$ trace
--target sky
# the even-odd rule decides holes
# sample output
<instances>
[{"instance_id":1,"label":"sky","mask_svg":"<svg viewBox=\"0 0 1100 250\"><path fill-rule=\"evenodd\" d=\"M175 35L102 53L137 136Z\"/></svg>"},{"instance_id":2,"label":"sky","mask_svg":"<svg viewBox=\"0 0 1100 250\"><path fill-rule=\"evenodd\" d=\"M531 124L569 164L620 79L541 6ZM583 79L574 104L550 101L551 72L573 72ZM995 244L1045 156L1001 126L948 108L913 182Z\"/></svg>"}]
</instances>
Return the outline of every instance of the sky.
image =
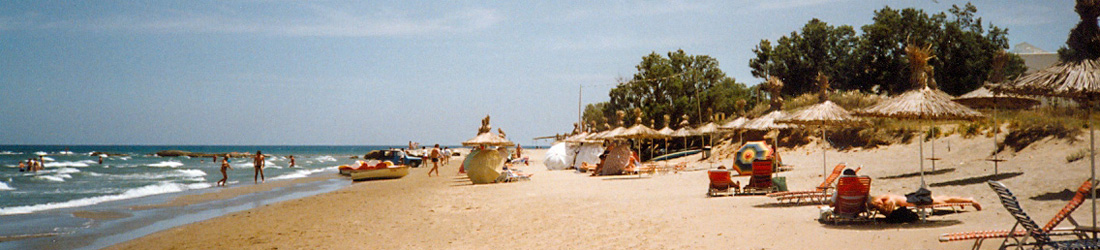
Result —
<instances>
[{"instance_id":1,"label":"sky","mask_svg":"<svg viewBox=\"0 0 1100 250\"><path fill-rule=\"evenodd\" d=\"M179 145L402 145L410 141L454 145L474 136L482 118L491 114L493 129L502 128L510 139L526 146L535 144L532 138L570 131L578 116L578 100L585 104L606 101L618 78L631 78L643 56L682 49L688 54L714 56L726 74L749 86L763 81L749 74L750 51L763 39L774 40L801 27L814 17L830 24L860 26L870 23L874 11L888 5L893 8L916 7L935 14L966 1L775 0L771 1L283 1L276 0L200 1L0 1L0 144L98 145L102 144ZM1050 52L1061 46L1078 19L1071 1L1012 1L973 1L984 24L1008 28L1010 44L1027 42Z\"/></svg>"}]
</instances>

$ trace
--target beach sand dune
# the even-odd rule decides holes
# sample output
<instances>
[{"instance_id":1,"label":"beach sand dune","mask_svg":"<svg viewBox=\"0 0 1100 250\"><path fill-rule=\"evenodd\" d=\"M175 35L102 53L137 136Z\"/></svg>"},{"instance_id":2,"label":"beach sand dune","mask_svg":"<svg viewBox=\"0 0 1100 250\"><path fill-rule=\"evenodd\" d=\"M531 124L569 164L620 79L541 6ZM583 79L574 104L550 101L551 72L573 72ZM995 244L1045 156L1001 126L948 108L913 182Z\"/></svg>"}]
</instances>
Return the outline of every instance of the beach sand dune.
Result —
<instances>
[{"instance_id":1,"label":"beach sand dune","mask_svg":"<svg viewBox=\"0 0 1100 250\"><path fill-rule=\"evenodd\" d=\"M925 223L827 226L817 222L818 208L812 205L780 206L767 196L706 198L707 177L705 171L636 176L591 177L569 171L546 171L541 162L543 150L527 150L533 162L522 170L535 174L530 181L475 186L456 172L460 159L443 168L443 177L427 177L427 168L414 169L406 178L357 183L335 192L283 202L159 232L111 247L115 249L683 249L968 249L972 242L939 243L936 238L943 233L974 230L1009 229L1014 223L983 180L1000 179L1018 194L1025 209L1040 223L1044 223L1066 203L1060 199L1041 199L1067 189L1075 189L1089 175L1088 159L1067 164L1064 156L1088 145L1048 139L1013 155L1000 168L1001 175L992 176L992 164L985 161L994 146L988 138L964 139L953 135L936 142L938 173L926 176L934 194L974 197L985 206L983 212L968 208L963 212L937 215ZM830 167L840 161L863 168L860 173L873 177L872 194L912 192L919 184L916 144L844 152L829 151ZM821 182L821 150L814 144L782 152L787 163L795 166L795 170L783 173L792 189L809 189ZM1076 214L1079 221L1087 224L1089 207L1087 203ZM707 162L691 162L701 169L711 165ZM721 160L714 165L729 165L732 160ZM995 248L996 242L986 242L986 248Z\"/></svg>"}]
</instances>

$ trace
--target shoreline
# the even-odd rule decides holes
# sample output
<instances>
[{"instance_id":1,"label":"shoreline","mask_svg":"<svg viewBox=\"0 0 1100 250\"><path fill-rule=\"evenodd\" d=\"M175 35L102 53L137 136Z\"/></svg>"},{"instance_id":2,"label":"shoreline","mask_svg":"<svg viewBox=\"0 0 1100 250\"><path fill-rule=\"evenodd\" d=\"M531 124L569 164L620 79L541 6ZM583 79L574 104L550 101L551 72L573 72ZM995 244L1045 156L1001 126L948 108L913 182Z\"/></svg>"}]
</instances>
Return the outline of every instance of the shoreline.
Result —
<instances>
[{"instance_id":1,"label":"shoreline","mask_svg":"<svg viewBox=\"0 0 1100 250\"><path fill-rule=\"evenodd\" d=\"M214 187L185 194L166 194L98 204L90 206L61 209L47 212L17 215L6 218L0 218L0 223L6 219L34 226L38 221L42 222L67 217L69 222L61 224L76 225L60 232L13 235L0 238L1 247L40 249L44 248L95 249L106 247L170 228L216 218L232 212L248 210L283 201L316 195L337 190L351 182L332 171L325 171L309 177L273 181L260 184L239 184L225 188ZM25 217L21 221L15 217Z\"/></svg>"}]
</instances>

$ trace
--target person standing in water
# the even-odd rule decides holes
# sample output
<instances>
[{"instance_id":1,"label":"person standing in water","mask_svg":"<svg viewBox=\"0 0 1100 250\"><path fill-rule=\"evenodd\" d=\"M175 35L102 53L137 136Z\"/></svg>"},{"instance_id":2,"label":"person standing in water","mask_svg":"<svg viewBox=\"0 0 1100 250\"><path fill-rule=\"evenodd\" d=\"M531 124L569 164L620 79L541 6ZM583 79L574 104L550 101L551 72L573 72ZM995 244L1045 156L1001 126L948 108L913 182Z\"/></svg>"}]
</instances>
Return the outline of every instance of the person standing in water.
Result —
<instances>
[{"instance_id":1,"label":"person standing in water","mask_svg":"<svg viewBox=\"0 0 1100 250\"><path fill-rule=\"evenodd\" d=\"M431 169L428 174L430 178L432 171L436 172L436 176L440 175L438 168L439 166L439 161L441 157L442 159L441 149L440 149L438 144L435 144L433 148L430 152L428 156L429 157L430 157L433 165L432 169Z\"/></svg>"},{"instance_id":2,"label":"person standing in water","mask_svg":"<svg viewBox=\"0 0 1100 250\"><path fill-rule=\"evenodd\" d=\"M217 186L226 186L227 182L227 169L232 169L231 165L229 163L229 156L225 155L221 163L220 171L223 176L224 177L217 182Z\"/></svg>"},{"instance_id":3,"label":"person standing in water","mask_svg":"<svg viewBox=\"0 0 1100 250\"><path fill-rule=\"evenodd\" d=\"M293 168L294 166L295 168L296 164L295 157L293 155L289 155L291 156L288 156L289 160L289 167Z\"/></svg>"},{"instance_id":4,"label":"person standing in water","mask_svg":"<svg viewBox=\"0 0 1100 250\"><path fill-rule=\"evenodd\" d=\"M254 183L265 182L263 170L264 164L265 166L264 156L261 151L258 150L254 158ZM257 177L259 178L259 182L257 182Z\"/></svg>"}]
</instances>

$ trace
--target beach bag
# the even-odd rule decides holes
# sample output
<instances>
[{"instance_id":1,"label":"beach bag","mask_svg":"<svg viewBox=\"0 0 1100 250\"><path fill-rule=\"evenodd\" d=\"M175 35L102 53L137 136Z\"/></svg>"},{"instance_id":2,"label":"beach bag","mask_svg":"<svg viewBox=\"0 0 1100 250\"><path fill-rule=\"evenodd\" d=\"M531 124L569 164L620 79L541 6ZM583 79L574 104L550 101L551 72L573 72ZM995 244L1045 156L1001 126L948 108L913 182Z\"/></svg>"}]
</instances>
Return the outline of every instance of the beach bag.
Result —
<instances>
[{"instance_id":1,"label":"beach bag","mask_svg":"<svg viewBox=\"0 0 1100 250\"><path fill-rule=\"evenodd\" d=\"M931 191L923 187L921 187L916 191L912 193L906 194L907 202L913 204L920 206L921 205L929 205L933 203L931 195Z\"/></svg>"}]
</instances>

